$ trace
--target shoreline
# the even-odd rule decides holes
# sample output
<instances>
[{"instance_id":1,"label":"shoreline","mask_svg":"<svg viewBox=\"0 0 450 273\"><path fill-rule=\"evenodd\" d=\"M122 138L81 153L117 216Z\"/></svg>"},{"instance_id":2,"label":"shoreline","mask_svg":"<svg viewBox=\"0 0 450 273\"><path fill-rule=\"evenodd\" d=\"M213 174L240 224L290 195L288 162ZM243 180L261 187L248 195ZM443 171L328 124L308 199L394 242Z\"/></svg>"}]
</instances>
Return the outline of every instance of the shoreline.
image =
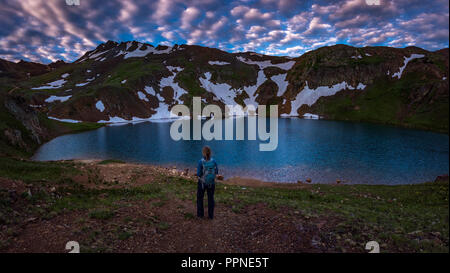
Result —
<instances>
[{"instance_id":1,"label":"shoreline","mask_svg":"<svg viewBox=\"0 0 450 273\"><path fill-rule=\"evenodd\" d=\"M433 128L420 126L416 126L405 124L400 124L393 122L380 122L364 120L331 119L321 116L318 118L310 118L303 116L284 116L280 115L276 118L281 119L295 119L320 121L343 122L350 123L367 124L383 126L412 130L422 131L435 133L448 135L450 134L449 130L437 128ZM98 129L104 126L113 126L134 125L147 122L156 123L168 123L173 122L177 120L192 120L192 117L188 118L160 118L156 119L146 118L137 118L134 120L127 120L112 122L98 122L78 121L76 122L81 124L86 123L92 123L97 124L101 127L93 129L92 130ZM47 118L64 123L74 123L74 122L66 121L71 119L61 119L53 117L47 117ZM232 119L241 118L245 118L248 116L235 116L227 117ZM227 119L224 116L222 119L223 120ZM314 113L309 115L315 115ZM203 118L199 120L205 120Z\"/></svg>"},{"instance_id":2,"label":"shoreline","mask_svg":"<svg viewBox=\"0 0 450 273\"><path fill-rule=\"evenodd\" d=\"M117 162L105 163L108 164L113 164L130 167L137 167L141 166L167 172L168 174L185 177L188 177L196 180L197 178L193 172L190 169L186 175L186 169L180 169L175 166L171 167L170 168L171 164L163 165L158 165L146 163L140 163L128 162L120 160L110 159L76 159L74 160L61 160L61 162L78 162L86 164L101 164L106 161L123 161L121 162ZM305 183L288 182L270 181L266 181L254 178L235 176L229 178L220 180L216 178L216 182L223 183L223 184L239 186L262 187L272 187L276 186L289 187L301 185L309 185ZM315 183L318 184L325 184L329 185L330 183ZM45 161L48 162L59 162L59 160L54 161Z\"/></svg>"},{"instance_id":3,"label":"shoreline","mask_svg":"<svg viewBox=\"0 0 450 273\"><path fill-rule=\"evenodd\" d=\"M299 181L295 182L267 181L257 178L242 176L231 176L220 180L216 178L216 182L229 185L237 186L260 187L271 187L294 188L301 188L305 186L316 185L322 185L341 186L345 185L350 186L401 186L419 185L437 180L442 177L448 177L448 174L441 174L432 179L416 183L388 184L380 184L352 183L339 180L331 182L313 182ZM93 164L97 165L106 164L110 165L113 164L124 166L131 168L140 167L144 167L162 171L166 174L183 177L184 178L197 179L195 173L195 169L185 168L184 167L180 168L170 163L157 165L149 163L133 162L115 159L109 159L87 158L85 159L77 159L55 160L41 161L29 159L34 162L71 162L87 164Z\"/></svg>"}]
</instances>

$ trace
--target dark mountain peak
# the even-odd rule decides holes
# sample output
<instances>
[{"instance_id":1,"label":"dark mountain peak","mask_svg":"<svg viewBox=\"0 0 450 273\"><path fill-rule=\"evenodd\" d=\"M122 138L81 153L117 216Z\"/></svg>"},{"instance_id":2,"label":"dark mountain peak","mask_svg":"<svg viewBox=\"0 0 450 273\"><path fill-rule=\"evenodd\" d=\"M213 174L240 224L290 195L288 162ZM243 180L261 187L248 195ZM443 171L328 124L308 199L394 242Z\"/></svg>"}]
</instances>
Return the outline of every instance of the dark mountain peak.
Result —
<instances>
[{"instance_id":1,"label":"dark mountain peak","mask_svg":"<svg viewBox=\"0 0 450 273\"><path fill-rule=\"evenodd\" d=\"M119 44L115 41L109 40L105 43L104 44L108 46L109 45L115 45Z\"/></svg>"},{"instance_id":2,"label":"dark mountain peak","mask_svg":"<svg viewBox=\"0 0 450 273\"><path fill-rule=\"evenodd\" d=\"M30 61L26 61L22 59L21 59L15 64L21 65L32 66L30 65L46 66L46 65L39 63Z\"/></svg>"},{"instance_id":3,"label":"dark mountain peak","mask_svg":"<svg viewBox=\"0 0 450 273\"><path fill-rule=\"evenodd\" d=\"M0 68L1 72L0 76L4 76L16 79L21 79L43 74L48 72L52 69L48 65L22 60L16 63L5 60L0 59Z\"/></svg>"},{"instance_id":4,"label":"dark mountain peak","mask_svg":"<svg viewBox=\"0 0 450 273\"><path fill-rule=\"evenodd\" d=\"M62 66L69 64L62 60L57 60L57 61L50 63L48 66L52 68L58 68Z\"/></svg>"},{"instance_id":5,"label":"dark mountain peak","mask_svg":"<svg viewBox=\"0 0 450 273\"><path fill-rule=\"evenodd\" d=\"M97 47L94 51L103 50L101 51L113 48L117 46L118 44L118 43L114 41L109 40L105 43L103 43L98 46Z\"/></svg>"}]
</instances>

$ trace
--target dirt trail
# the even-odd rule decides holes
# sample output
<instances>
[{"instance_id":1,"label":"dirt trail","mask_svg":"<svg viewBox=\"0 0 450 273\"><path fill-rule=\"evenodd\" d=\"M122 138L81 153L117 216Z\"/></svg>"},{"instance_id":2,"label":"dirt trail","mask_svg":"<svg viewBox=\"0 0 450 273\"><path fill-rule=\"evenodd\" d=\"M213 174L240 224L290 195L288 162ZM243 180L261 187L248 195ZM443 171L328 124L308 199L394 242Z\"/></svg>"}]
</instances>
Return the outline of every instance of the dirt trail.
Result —
<instances>
[{"instance_id":1,"label":"dirt trail","mask_svg":"<svg viewBox=\"0 0 450 273\"><path fill-rule=\"evenodd\" d=\"M19 88L20 87L15 86L15 87L8 91L8 94L12 94L15 90Z\"/></svg>"}]
</instances>

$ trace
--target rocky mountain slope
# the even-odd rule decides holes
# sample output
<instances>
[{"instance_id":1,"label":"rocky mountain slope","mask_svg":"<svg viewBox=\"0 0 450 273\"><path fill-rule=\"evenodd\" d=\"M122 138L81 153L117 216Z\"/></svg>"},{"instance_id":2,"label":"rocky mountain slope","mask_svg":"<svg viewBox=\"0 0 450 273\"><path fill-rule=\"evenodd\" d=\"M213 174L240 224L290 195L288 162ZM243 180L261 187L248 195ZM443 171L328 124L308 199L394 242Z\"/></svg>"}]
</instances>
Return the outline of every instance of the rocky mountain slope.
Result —
<instances>
[{"instance_id":1,"label":"rocky mountain slope","mask_svg":"<svg viewBox=\"0 0 450 273\"><path fill-rule=\"evenodd\" d=\"M48 65L32 62L28 62L22 60L16 63L1 59L0 60L0 78L24 79L39 75L44 74L67 64L62 60L52 63Z\"/></svg>"},{"instance_id":2,"label":"rocky mountain slope","mask_svg":"<svg viewBox=\"0 0 450 273\"><path fill-rule=\"evenodd\" d=\"M72 63L59 62L48 65L23 62L13 63L1 60L0 65L0 80L2 84L2 96L20 97L30 110L53 119L74 123L85 122L106 123L171 118L170 109L175 104L192 105L192 97L201 96L203 104L232 105L238 104L243 106L263 104L278 104L280 116L318 117L339 120L366 121L448 132L448 49L431 52L415 47L402 48L374 47L359 48L343 45L324 47L307 53L297 58L267 56L251 52L241 53L229 53L216 49L190 45L160 46L156 47L135 41L118 43L109 40Z\"/></svg>"}]
</instances>

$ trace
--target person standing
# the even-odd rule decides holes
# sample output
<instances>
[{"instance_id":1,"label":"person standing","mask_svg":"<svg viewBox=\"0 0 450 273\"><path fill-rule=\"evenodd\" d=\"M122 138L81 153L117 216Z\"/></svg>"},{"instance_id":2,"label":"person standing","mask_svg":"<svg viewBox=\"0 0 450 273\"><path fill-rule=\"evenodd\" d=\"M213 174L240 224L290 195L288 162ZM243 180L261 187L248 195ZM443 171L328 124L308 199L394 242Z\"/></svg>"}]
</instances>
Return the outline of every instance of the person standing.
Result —
<instances>
[{"instance_id":1,"label":"person standing","mask_svg":"<svg viewBox=\"0 0 450 273\"><path fill-rule=\"evenodd\" d=\"M211 156L212 152L209 146L203 146L202 153L203 157L199 160L197 168L198 183L197 188L197 216L203 219L204 213L204 207L203 203L205 190L207 192L208 200L208 218L213 220L214 214L214 200L215 182L215 178L218 173L218 167L216 162Z\"/></svg>"}]
</instances>

